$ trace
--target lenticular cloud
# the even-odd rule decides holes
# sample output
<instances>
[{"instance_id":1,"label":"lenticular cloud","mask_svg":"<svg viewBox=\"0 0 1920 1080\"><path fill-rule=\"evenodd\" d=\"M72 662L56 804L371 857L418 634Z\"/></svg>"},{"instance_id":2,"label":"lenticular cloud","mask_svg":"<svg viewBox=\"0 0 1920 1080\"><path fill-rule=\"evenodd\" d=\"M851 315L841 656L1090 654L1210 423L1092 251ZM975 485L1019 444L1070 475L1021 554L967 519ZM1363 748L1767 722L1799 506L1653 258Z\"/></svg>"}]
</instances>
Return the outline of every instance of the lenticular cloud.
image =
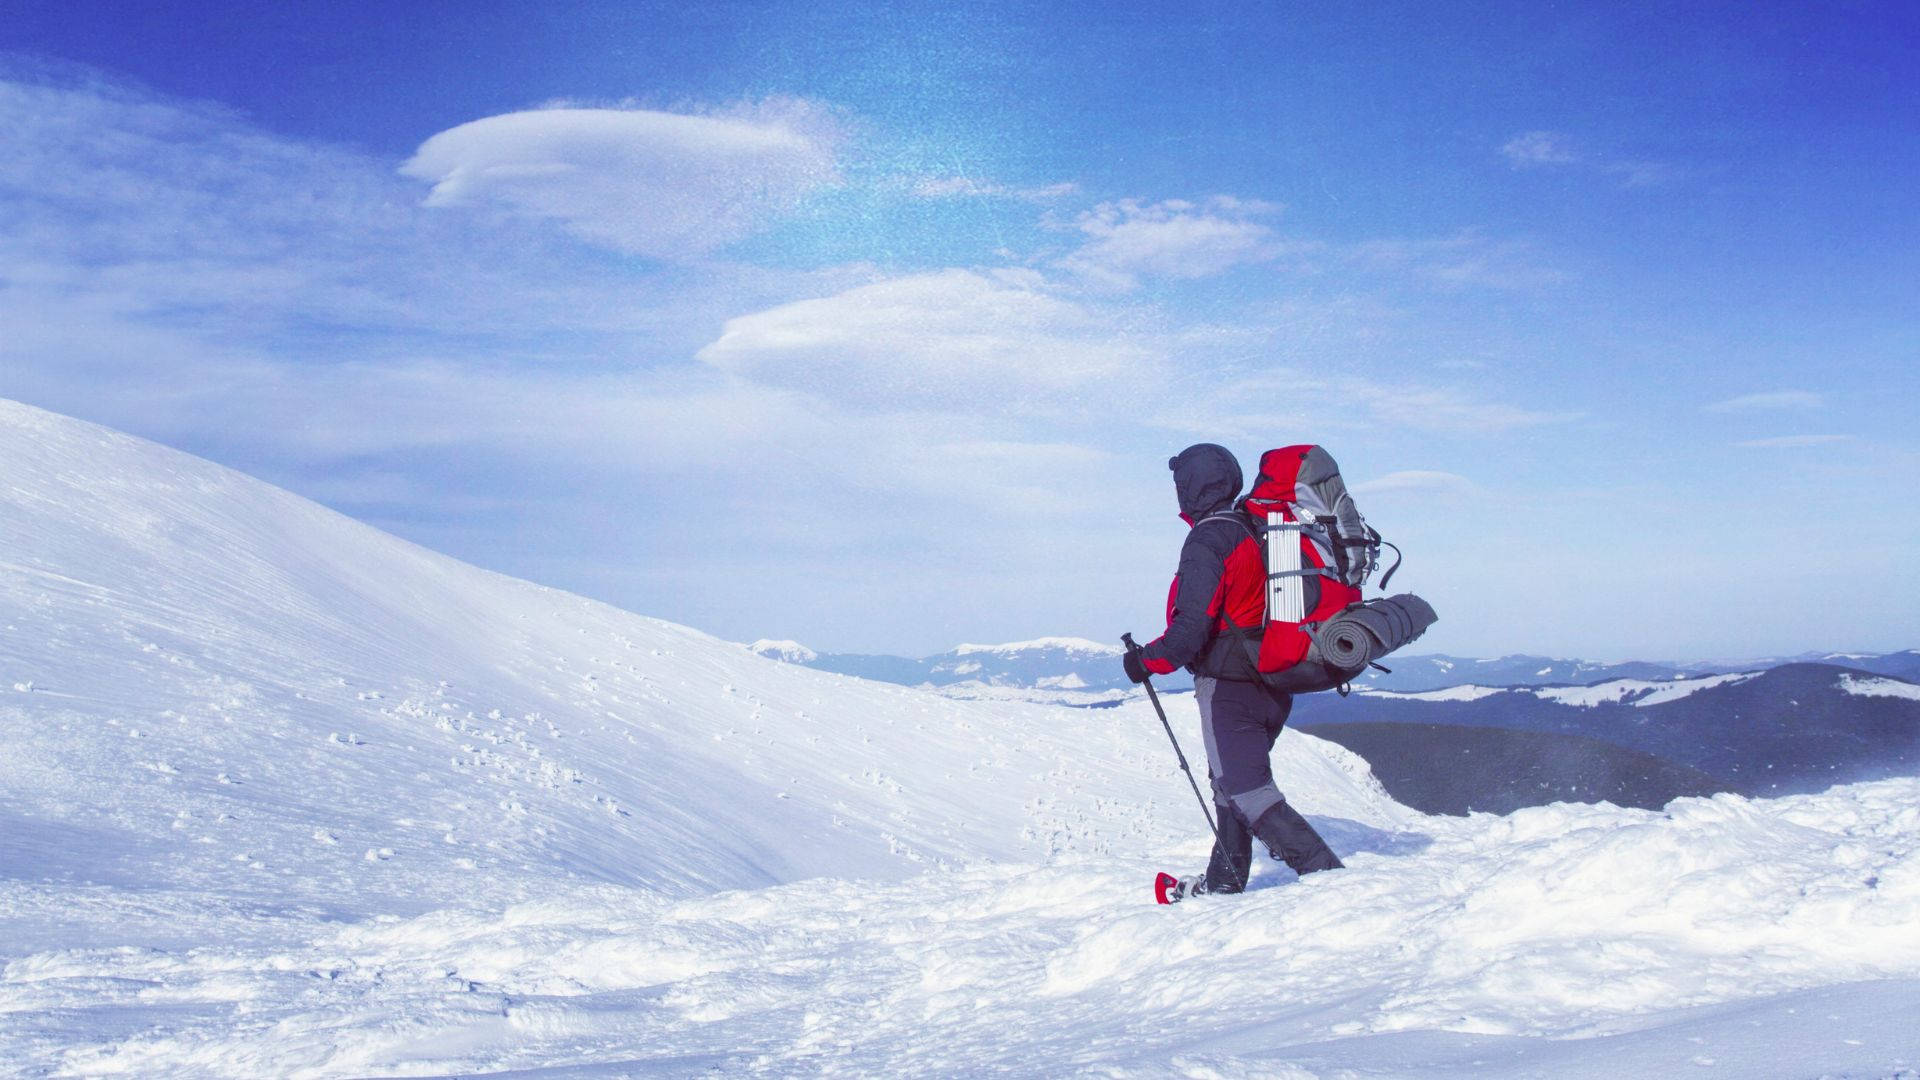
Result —
<instances>
[{"instance_id":1,"label":"lenticular cloud","mask_svg":"<svg viewBox=\"0 0 1920 1080\"><path fill-rule=\"evenodd\" d=\"M557 108L504 114L467 123L430 137L399 171L434 185L426 201L429 206L500 206L517 213L553 220L584 240L632 253L670 260L711 251L752 233L774 216L792 209L807 193L834 181L838 134L817 108L798 102L766 107L751 117L700 116L631 109Z\"/></svg>"}]
</instances>

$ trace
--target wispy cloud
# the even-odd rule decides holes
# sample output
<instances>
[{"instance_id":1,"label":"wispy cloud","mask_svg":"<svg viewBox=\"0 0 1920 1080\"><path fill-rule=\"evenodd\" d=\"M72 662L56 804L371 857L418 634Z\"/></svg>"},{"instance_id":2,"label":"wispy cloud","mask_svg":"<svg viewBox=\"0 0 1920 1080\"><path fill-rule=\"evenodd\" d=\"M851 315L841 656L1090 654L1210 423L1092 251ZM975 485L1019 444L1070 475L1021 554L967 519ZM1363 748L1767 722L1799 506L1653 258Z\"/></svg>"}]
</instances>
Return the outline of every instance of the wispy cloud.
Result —
<instances>
[{"instance_id":1,"label":"wispy cloud","mask_svg":"<svg viewBox=\"0 0 1920 1080\"><path fill-rule=\"evenodd\" d=\"M1338 432L1390 429L1460 436L1496 436L1511 431L1566 423L1580 418L1578 413L1532 409L1459 388L1326 375L1299 370L1271 370L1257 375L1189 386L1178 412L1168 414L1168 427L1218 430L1227 438L1254 440L1270 438L1272 432L1310 428L1317 431ZM1260 407L1260 403L1285 403Z\"/></svg>"},{"instance_id":2,"label":"wispy cloud","mask_svg":"<svg viewBox=\"0 0 1920 1080\"><path fill-rule=\"evenodd\" d=\"M1344 366L1396 318L1404 280L1505 281L1525 254L1473 236L1354 250L1332 241L1309 248L1329 284L1319 295L1237 296L1202 318L1131 292L1153 281L1199 280L1301 247L1275 233L1276 205L1243 199L1108 201L1074 214L1074 193L956 188L924 198L1051 198L1051 211L999 208L1031 215L1031 235L1007 239L1009 267L752 266L726 248L840 178L838 128L811 126L810 113L550 109L477 121L430 139L411 163L278 137L228 113L122 89L0 80L0 128L11 136L0 166L0 392L173 442L361 512L388 513L412 535L518 573L567 566L561 585L619 577L637 591L611 599L722 627L738 597L700 586L723 560L677 522L757 516L784 529L781 554L858 581L918 581L927 543L942 545L946 566L982 581L978 606L1024 602L1006 582L1057 577L1050 553L1083 534L1089 507L1159 506L1167 494L1157 463L1176 439L1241 437L1251 446L1302 428L1354 440L1396 430L1483 438L1564 419L1496 386L1433 386ZM803 602L861 607L863 590L822 590ZM712 190L675 193L676 177L717 176ZM544 547L525 538L540 529L564 537ZM601 247L657 257L608 260Z\"/></svg>"},{"instance_id":3,"label":"wispy cloud","mask_svg":"<svg viewBox=\"0 0 1920 1080\"><path fill-rule=\"evenodd\" d=\"M798 301L729 320L719 338L699 351L697 359L716 368L761 383L873 408L900 409L984 399L996 410L1020 411L1046 404L1093 381L1120 377L1149 378L1158 356L1138 342L1116 332L1100 313L1055 293L1041 275L1031 271L984 272L956 269L877 282L830 296Z\"/></svg>"},{"instance_id":4,"label":"wispy cloud","mask_svg":"<svg viewBox=\"0 0 1920 1080\"><path fill-rule=\"evenodd\" d=\"M910 189L915 196L927 199L984 198L1005 198L1034 203L1050 203L1077 193L1080 187L1074 182L1061 182L1049 185L1021 187L963 176L924 177L914 181Z\"/></svg>"},{"instance_id":5,"label":"wispy cloud","mask_svg":"<svg viewBox=\"0 0 1920 1080\"><path fill-rule=\"evenodd\" d=\"M1269 227L1258 220L1278 213L1277 204L1218 196L1201 203L1175 199L1152 203L1130 200L1109 201L1079 215L1071 226L1089 238L1083 246L1059 262L1060 267L1098 286L1124 291L1138 288L1143 278L1198 279L1219 274L1235 266L1268 260L1285 250Z\"/></svg>"},{"instance_id":6,"label":"wispy cloud","mask_svg":"<svg viewBox=\"0 0 1920 1080\"><path fill-rule=\"evenodd\" d=\"M1853 436L1842 434L1803 434L1773 437L1735 442L1734 446L1742 448L1765 449L1782 449L1805 448L1848 442L1853 440Z\"/></svg>"},{"instance_id":7,"label":"wispy cloud","mask_svg":"<svg viewBox=\"0 0 1920 1080\"><path fill-rule=\"evenodd\" d=\"M1515 135L1500 147L1500 153L1515 169L1580 169L1616 178L1623 187L1650 187L1668 182L1680 174L1680 170L1669 163L1608 155L1583 148L1568 134L1548 130L1533 130Z\"/></svg>"},{"instance_id":8,"label":"wispy cloud","mask_svg":"<svg viewBox=\"0 0 1920 1080\"><path fill-rule=\"evenodd\" d=\"M1450 236L1413 239L1378 239L1354 244L1344 252L1343 261L1355 269L1406 275L1445 289L1529 290L1547 288L1566 282L1567 274L1540 261L1530 246L1518 241L1491 239L1470 231Z\"/></svg>"},{"instance_id":9,"label":"wispy cloud","mask_svg":"<svg viewBox=\"0 0 1920 1080\"><path fill-rule=\"evenodd\" d=\"M1712 403L1702 407L1708 412L1736 412L1818 408L1824 405L1825 399L1822 394L1796 390L1751 393Z\"/></svg>"},{"instance_id":10,"label":"wispy cloud","mask_svg":"<svg viewBox=\"0 0 1920 1080\"><path fill-rule=\"evenodd\" d=\"M1683 176L1683 171L1675 165L1663 162L1643 160L1612 160L1599 164L1602 171L1619 179L1622 186L1632 188L1661 186Z\"/></svg>"},{"instance_id":11,"label":"wispy cloud","mask_svg":"<svg viewBox=\"0 0 1920 1080\"><path fill-rule=\"evenodd\" d=\"M1524 167L1571 164L1581 159L1566 136L1552 131L1529 131L1515 136L1501 147L1501 153L1514 165Z\"/></svg>"},{"instance_id":12,"label":"wispy cloud","mask_svg":"<svg viewBox=\"0 0 1920 1080\"><path fill-rule=\"evenodd\" d=\"M1392 473L1354 485L1351 490L1357 495L1412 493L1452 496L1463 496L1476 492L1475 486L1466 478L1452 472L1423 470L1406 470Z\"/></svg>"},{"instance_id":13,"label":"wispy cloud","mask_svg":"<svg viewBox=\"0 0 1920 1080\"><path fill-rule=\"evenodd\" d=\"M553 108L499 115L463 124L428 138L400 172L433 185L426 204L433 207L492 206L558 224L583 240L668 261L715 250L749 235L817 189L837 181L836 153L843 136L827 109L798 99L776 99L734 114L690 115L639 109Z\"/></svg>"}]
</instances>

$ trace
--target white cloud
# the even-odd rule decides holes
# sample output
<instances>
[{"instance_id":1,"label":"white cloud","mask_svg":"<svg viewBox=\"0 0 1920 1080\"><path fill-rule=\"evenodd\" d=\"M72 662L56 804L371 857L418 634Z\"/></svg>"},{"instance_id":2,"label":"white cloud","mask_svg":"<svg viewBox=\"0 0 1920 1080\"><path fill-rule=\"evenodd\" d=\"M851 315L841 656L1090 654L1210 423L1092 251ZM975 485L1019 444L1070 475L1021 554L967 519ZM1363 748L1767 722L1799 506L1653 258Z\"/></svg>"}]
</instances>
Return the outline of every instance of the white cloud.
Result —
<instances>
[{"instance_id":1,"label":"white cloud","mask_svg":"<svg viewBox=\"0 0 1920 1080\"><path fill-rule=\"evenodd\" d=\"M638 109L557 108L511 113L470 122L430 137L400 169L404 175L433 183L428 206L500 206L518 214L552 220L583 240L668 261L716 250L752 233L820 187L838 181L834 155L842 137L823 108L797 100L777 100L743 115L690 115Z\"/></svg>"},{"instance_id":2,"label":"white cloud","mask_svg":"<svg viewBox=\"0 0 1920 1080\"><path fill-rule=\"evenodd\" d=\"M1511 430L1569 422L1579 417L1577 413L1534 410L1480 398L1461 391L1445 388L1377 383L1363 380L1350 380L1339 383L1340 391L1363 405L1378 420L1419 430L1468 434L1492 434Z\"/></svg>"},{"instance_id":3,"label":"white cloud","mask_svg":"<svg viewBox=\"0 0 1920 1080\"><path fill-rule=\"evenodd\" d=\"M1476 490L1474 485L1464 477L1450 472L1423 470L1408 470L1395 472L1354 485L1351 489L1357 496L1391 493L1418 493L1457 496L1470 494Z\"/></svg>"},{"instance_id":4,"label":"white cloud","mask_svg":"<svg viewBox=\"0 0 1920 1080\"><path fill-rule=\"evenodd\" d=\"M1841 434L1806 434L1774 437L1735 442L1734 446L1742 448L1765 449L1781 449L1804 448L1834 444L1852 441L1853 436Z\"/></svg>"},{"instance_id":5,"label":"white cloud","mask_svg":"<svg viewBox=\"0 0 1920 1080\"><path fill-rule=\"evenodd\" d=\"M1633 160L1619 160L1602 163L1601 168L1605 173L1618 177L1623 187L1633 188L1652 187L1667 183L1683 175L1683 170L1671 164L1655 161Z\"/></svg>"},{"instance_id":6,"label":"white cloud","mask_svg":"<svg viewBox=\"0 0 1920 1080\"><path fill-rule=\"evenodd\" d=\"M1501 146L1500 152L1514 168L1556 168L1577 167L1588 172L1616 177L1622 186L1630 188L1650 187L1665 183L1680 175L1680 170L1670 164L1653 160L1605 157L1579 149L1570 137L1558 132L1539 130L1518 134Z\"/></svg>"},{"instance_id":7,"label":"white cloud","mask_svg":"<svg viewBox=\"0 0 1920 1080\"><path fill-rule=\"evenodd\" d=\"M911 189L915 196L927 199L976 198L1008 198L1027 202L1044 203L1061 199L1078 191L1078 185L1070 182L1031 187L1019 187L961 176L936 178L928 177L915 181Z\"/></svg>"},{"instance_id":8,"label":"white cloud","mask_svg":"<svg viewBox=\"0 0 1920 1080\"><path fill-rule=\"evenodd\" d=\"M1795 390L1751 393L1703 406L1707 411L1718 412L1755 411L1822 407L1825 401L1822 394Z\"/></svg>"},{"instance_id":9,"label":"white cloud","mask_svg":"<svg viewBox=\"0 0 1920 1080\"><path fill-rule=\"evenodd\" d=\"M1566 282L1566 273L1540 263L1527 245L1516 241L1494 241L1469 231L1451 236L1420 239L1381 239L1357 243L1345 252L1347 264L1364 270L1407 274L1446 289L1481 288L1504 290L1528 290L1546 288Z\"/></svg>"},{"instance_id":10,"label":"white cloud","mask_svg":"<svg viewBox=\"0 0 1920 1080\"><path fill-rule=\"evenodd\" d=\"M1288 249L1276 241L1273 231L1253 218L1275 214L1279 208L1272 203L1218 196L1201 205L1176 199L1155 203L1126 200L1103 203L1078 217L1073 226L1091 239L1058 265L1101 287L1123 290L1137 289L1143 277L1195 279L1213 276L1236 266L1268 260Z\"/></svg>"},{"instance_id":11,"label":"white cloud","mask_svg":"<svg viewBox=\"0 0 1920 1080\"><path fill-rule=\"evenodd\" d=\"M1054 402L1094 381L1127 375L1147 379L1158 358L1152 349L1113 331L1103 314L1052 292L1040 275L1027 271L984 272L954 269L882 281L821 298L798 301L728 321L720 337L699 351L697 358L715 368L766 385L812 393L870 409L951 408L1017 411Z\"/></svg>"},{"instance_id":12,"label":"white cloud","mask_svg":"<svg viewBox=\"0 0 1920 1080\"><path fill-rule=\"evenodd\" d=\"M1552 131L1529 131L1515 136L1501 147L1501 153L1517 167L1545 166L1572 164L1580 159L1566 136Z\"/></svg>"},{"instance_id":13,"label":"white cloud","mask_svg":"<svg viewBox=\"0 0 1920 1080\"><path fill-rule=\"evenodd\" d=\"M1230 439L1269 439L1274 431L1299 430L1306 425L1317 431L1377 430L1383 426L1411 431L1453 435L1495 435L1509 431L1564 423L1579 418L1577 413L1540 411L1491 400L1453 388L1382 382L1346 376L1326 377L1303 371L1278 370L1220 383L1205 391L1195 386L1171 427L1187 430L1211 429Z\"/></svg>"}]
</instances>

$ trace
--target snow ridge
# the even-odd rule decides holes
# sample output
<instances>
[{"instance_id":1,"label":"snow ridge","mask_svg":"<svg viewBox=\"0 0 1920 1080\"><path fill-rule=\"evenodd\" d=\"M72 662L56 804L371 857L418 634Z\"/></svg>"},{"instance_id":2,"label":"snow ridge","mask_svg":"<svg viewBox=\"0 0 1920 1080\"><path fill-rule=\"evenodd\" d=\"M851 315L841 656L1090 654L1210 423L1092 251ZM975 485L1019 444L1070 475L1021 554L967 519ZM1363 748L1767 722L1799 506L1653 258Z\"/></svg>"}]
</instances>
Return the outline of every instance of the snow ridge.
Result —
<instances>
[{"instance_id":1,"label":"snow ridge","mask_svg":"<svg viewBox=\"0 0 1920 1080\"><path fill-rule=\"evenodd\" d=\"M1874 677L1864 678L1844 673L1840 678L1839 685L1844 692L1859 696L1899 698L1909 700L1920 700L1920 685L1895 679Z\"/></svg>"},{"instance_id":2,"label":"snow ridge","mask_svg":"<svg viewBox=\"0 0 1920 1080\"><path fill-rule=\"evenodd\" d=\"M1464 684L1437 690L1410 692L1378 690L1362 687L1356 688L1356 692L1382 699L1433 702L1469 702L1507 692L1509 688L1480 686L1475 684Z\"/></svg>"},{"instance_id":3,"label":"snow ridge","mask_svg":"<svg viewBox=\"0 0 1920 1080\"><path fill-rule=\"evenodd\" d=\"M1736 684L1758 677L1759 672L1742 672L1700 678L1653 681L1629 679L1615 680L1590 686L1543 688L1530 691L1543 699L1581 707L1591 707L1606 703L1631 704L1637 707L1646 707L1672 702L1713 687Z\"/></svg>"},{"instance_id":4,"label":"snow ridge","mask_svg":"<svg viewBox=\"0 0 1920 1080\"><path fill-rule=\"evenodd\" d=\"M1672 702L1713 687L1736 684L1760 676L1761 672L1743 672L1698 678L1654 681L1631 679L1614 680L1587 686L1543 687L1494 687L1468 684L1427 691L1390 691L1361 687L1358 691L1377 699L1431 702L1469 702L1504 693L1530 694L1544 700L1588 709L1603 704L1630 704L1636 707L1645 707Z\"/></svg>"}]
</instances>

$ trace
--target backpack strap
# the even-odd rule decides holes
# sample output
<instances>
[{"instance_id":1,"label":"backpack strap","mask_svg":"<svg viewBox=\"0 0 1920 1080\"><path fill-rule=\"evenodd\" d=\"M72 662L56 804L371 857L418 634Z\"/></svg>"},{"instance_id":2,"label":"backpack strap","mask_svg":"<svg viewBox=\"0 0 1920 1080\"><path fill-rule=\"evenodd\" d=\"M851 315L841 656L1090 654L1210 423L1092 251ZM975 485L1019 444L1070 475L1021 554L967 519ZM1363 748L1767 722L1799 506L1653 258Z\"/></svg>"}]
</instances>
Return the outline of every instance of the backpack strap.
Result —
<instances>
[{"instance_id":1,"label":"backpack strap","mask_svg":"<svg viewBox=\"0 0 1920 1080\"><path fill-rule=\"evenodd\" d=\"M1194 524L1193 528L1198 528L1209 521L1220 519L1231 520L1250 536L1258 539L1252 527L1241 512L1234 510L1225 510L1206 515Z\"/></svg>"}]
</instances>

